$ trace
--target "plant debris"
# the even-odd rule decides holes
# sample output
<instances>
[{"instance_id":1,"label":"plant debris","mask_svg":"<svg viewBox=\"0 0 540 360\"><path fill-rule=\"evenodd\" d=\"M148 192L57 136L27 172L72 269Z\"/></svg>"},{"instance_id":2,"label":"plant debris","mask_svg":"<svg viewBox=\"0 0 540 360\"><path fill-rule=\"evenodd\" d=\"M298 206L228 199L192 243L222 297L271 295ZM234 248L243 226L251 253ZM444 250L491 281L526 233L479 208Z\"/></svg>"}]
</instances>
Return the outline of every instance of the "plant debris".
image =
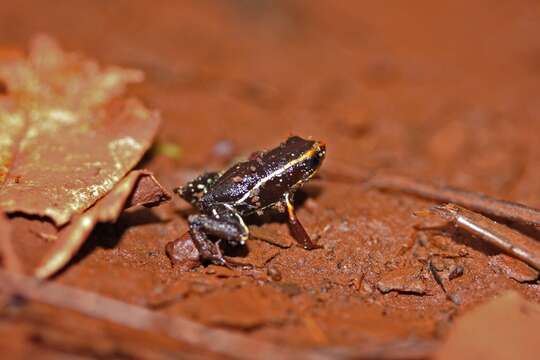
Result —
<instances>
[{"instance_id":1,"label":"plant debris","mask_svg":"<svg viewBox=\"0 0 540 360\"><path fill-rule=\"evenodd\" d=\"M516 281L521 283L530 282L537 280L539 276L539 272L533 268L522 262L516 259L504 254L499 254L492 257L491 258L489 263L493 270L502 273L508 277Z\"/></svg>"},{"instance_id":2,"label":"plant debris","mask_svg":"<svg viewBox=\"0 0 540 360\"><path fill-rule=\"evenodd\" d=\"M385 273L375 286L383 293L387 293L392 291L396 291L400 293L409 294L423 295L427 293L427 287L424 280L423 271L423 266L411 266L409 267L399 268L395 270Z\"/></svg>"},{"instance_id":3,"label":"plant debris","mask_svg":"<svg viewBox=\"0 0 540 360\"><path fill-rule=\"evenodd\" d=\"M69 225L60 230L57 240L35 271L35 275L39 278L49 277L62 268L72 258L98 222L114 222L118 217L124 208L140 205L156 204L169 199L170 195L160 186L151 173L143 170L137 170L132 172L118 184L114 188L111 192L101 199L90 209L83 214L73 219Z\"/></svg>"},{"instance_id":4,"label":"plant debris","mask_svg":"<svg viewBox=\"0 0 540 360\"><path fill-rule=\"evenodd\" d=\"M432 275L435 281L440 287L443 291L447 299L457 305L461 304L461 300L458 295L455 294L448 291L444 283L443 279L439 273L442 269L438 269L434 264L433 259L429 259L427 265L428 269Z\"/></svg>"},{"instance_id":5,"label":"plant debris","mask_svg":"<svg viewBox=\"0 0 540 360\"><path fill-rule=\"evenodd\" d=\"M74 215L82 213L113 188L142 157L151 144L160 123L158 112L148 110L138 100L122 98L127 84L143 81L143 75L140 71L111 67L100 68L96 62L76 54L64 52L52 38L42 35L33 38L28 58L0 60L0 79L6 83L9 93L0 100L0 209L8 213L21 212L25 214L49 217L58 227L67 224Z\"/></svg>"},{"instance_id":6,"label":"plant debris","mask_svg":"<svg viewBox=\"0 0 540 360\"><path fill-rule=\"evenodd\" d=\"M445 205L435 206L431 210L442 218L453 223L458 227L473 234L499 249L513 256L540 271L540 246L536 242L529 238L503 224L500 224L484 216L454 204L447 204Z\"/></svg>"},{"instance_id":7,"label":"plant debris","mask_svg":"<svg viewBox=\"0 0 540 360\"><path fill-rule=\"evenodd\" d=\"M52 220L59 231L42 235L57 241L35 271L36 276L42 278L50 276L67 264L99 221L115 221L124 207L139 205L153 206L169 199L169 195L148 171L135 171L125 176L140 160L153 141L160 121L158 112L148 110L136 99L122 97L128 84L142 81L143 75L140 71L111 67L100 68L96 62L73 53L65 53L51 37L40 35L33 39L27 59L21 56L0 57L0 80L6 84L6 95L0 98L0 210L8 214L31 215ZM3 233L2 248L6 268L20 273L21 267L11 245L12 237Z\"/></svg>"},{"instance_id":8,"label":"plant debris","mask_svg":"<svg viewBox=\"0 0 540 360\"><path fill-rule=\"evenodd\" d=\"M497 217L525 224L533 224L540 227L540 210L518 203L496 199L492 197L476 192L464 190L446 186L439 186L400 176L388 175L376 175L367 180L369 186L380 189L387 190L399 191L443 202L456 204L466 208Z\"/></svg>"}]
</instances>

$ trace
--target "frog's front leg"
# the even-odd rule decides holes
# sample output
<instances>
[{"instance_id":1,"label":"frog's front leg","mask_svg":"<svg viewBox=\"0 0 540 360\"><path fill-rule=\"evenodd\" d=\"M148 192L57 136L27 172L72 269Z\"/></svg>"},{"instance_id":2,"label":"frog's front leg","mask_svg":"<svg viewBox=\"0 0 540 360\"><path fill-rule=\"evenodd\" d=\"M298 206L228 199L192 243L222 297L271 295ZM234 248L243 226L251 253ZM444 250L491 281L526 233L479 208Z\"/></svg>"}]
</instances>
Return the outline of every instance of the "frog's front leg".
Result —
<instances>
[{"instance_id":1,"label":"frog's front leg","mask_svg":"<svg viewBox=\"0 0 540 360\"><path fill-rule=\"evenodd\" d=\"M224 205L218 205L207 209L208 215L191 215L188 219L190 229L189 232L202 260L206 260L219 265L230 266L229 262L225 260L220 250L219 245L208 238L209 235L217 237L222 240L244 244L249 235L249 230L238 213L233 209Z\"/></svg>"},{"instance_id":2,"label":"frog's front leg","mask_svg":"<svg viewBox=\"0 0 540 360\"><path fill-rule=\"evenodd\" d=\"M304 249L310 250L315 249L322 248L322 246L314 243L308 234L303 226L297 218L292 200L292 194L286 193L284 197L284 201L286 205L287 209L289 223L292 234L296 241L302 245Z\"/></svg>"}]
</instances>

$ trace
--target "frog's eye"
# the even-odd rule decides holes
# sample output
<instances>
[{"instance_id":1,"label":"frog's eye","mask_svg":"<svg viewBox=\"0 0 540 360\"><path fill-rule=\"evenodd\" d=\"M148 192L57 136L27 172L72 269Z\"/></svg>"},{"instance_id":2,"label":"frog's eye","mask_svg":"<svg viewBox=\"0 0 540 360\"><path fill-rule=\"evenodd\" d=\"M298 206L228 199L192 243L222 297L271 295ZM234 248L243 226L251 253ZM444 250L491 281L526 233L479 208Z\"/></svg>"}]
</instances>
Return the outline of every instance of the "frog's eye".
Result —
<instances>
[{"instance_id":1,"label":"frog's eye","mask_svg":"<svg viewBox=\"0 0 540 360\"><path fill-rule=\"evenodd\" d=\"M309 157L306 162L307 167L311 169L317 169L321 164L324 158L324 153L322 152L318 152L311 156Z\"/></svg>"}]
</instances>

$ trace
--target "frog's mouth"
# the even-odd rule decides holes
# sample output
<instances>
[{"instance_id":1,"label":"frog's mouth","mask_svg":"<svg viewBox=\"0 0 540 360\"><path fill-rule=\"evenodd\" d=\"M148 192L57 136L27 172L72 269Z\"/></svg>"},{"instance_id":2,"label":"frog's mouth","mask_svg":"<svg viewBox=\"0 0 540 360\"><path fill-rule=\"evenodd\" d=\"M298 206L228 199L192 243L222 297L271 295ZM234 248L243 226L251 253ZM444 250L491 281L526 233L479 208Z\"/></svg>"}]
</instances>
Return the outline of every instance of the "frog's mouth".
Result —
<instances>
[{"instance_id":1,"label":"frog's mouth","mask_svg":"<svg viewBox=\"0 0 540 360\"><path fill-rule=\"evenodd\" d=\"M326 153L326 143L319 141L315 141L315 142L309 151L305 155L305 159L311 163L310 165L313 171L309 178L315 174L320 167L325 157Z\"/></svg>"}]
</instances>

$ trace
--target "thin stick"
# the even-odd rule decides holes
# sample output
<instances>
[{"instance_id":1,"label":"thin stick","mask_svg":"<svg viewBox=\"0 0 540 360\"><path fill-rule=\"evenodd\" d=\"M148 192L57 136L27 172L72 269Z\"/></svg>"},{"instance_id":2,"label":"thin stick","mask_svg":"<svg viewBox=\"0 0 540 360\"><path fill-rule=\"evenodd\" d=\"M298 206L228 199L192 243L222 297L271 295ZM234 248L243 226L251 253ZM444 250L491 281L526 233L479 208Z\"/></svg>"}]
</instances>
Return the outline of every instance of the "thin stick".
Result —
<instances>
[{"instance_id":1,"label":"thin stick","mask_svg":"<svg viewBox=\"0 0 540 360\"><path fill-rule=\"evenodd\" d=\"M429 259L427 264L428 268L428 269L431 273L436 283L440 286L444 293L446 298L453 303L457 305L461 305L461 300L454 294L449 293L446 288L444 284L443 280L439 274L437 269L433 266L431 259Z\"/></svg>"},{"instance_id":2,"label":"thin stick","mask_svg":"<svg viewBox=\"0 0 540 360\"><path fill-rule=\"evenodd\" d=\"M447 294L447 291L442 279L437 270L433 265L431 259L429 259L427 264L428 268L437 284L439 285L445 294Z\"/></svg>"},{"instance_id":3,"label":"thin stick","mask_svg":"<svg viewBox=\"0 0 540 360\"><path fill-rule=\"evenodd\" d=\"M502 224L496 222L484 216L454 204L447 204L433 207L432 211L447 220L455 224L455 226L475 235L507 253L508 254L517 258L536 269L540 271L540 249L537 244L527 237L520 233Z\"/></svg>"},{"instance_id":4,"label":"thin stick","mask_svg":"<svg viewBox=\"0 0 540 360\"><path fill-rule=\"evenodd\" d=\"M525 224L533 224L540 228L540 210L529 207L518 203L492 198L480 193L462 190L450 187L442 186L438 186L421 182L400 176L378 175L367 181L368 185L378 189L382 189L400 191L443 202L453 203L485 214Z\"/></svg>"}]
</instances>

